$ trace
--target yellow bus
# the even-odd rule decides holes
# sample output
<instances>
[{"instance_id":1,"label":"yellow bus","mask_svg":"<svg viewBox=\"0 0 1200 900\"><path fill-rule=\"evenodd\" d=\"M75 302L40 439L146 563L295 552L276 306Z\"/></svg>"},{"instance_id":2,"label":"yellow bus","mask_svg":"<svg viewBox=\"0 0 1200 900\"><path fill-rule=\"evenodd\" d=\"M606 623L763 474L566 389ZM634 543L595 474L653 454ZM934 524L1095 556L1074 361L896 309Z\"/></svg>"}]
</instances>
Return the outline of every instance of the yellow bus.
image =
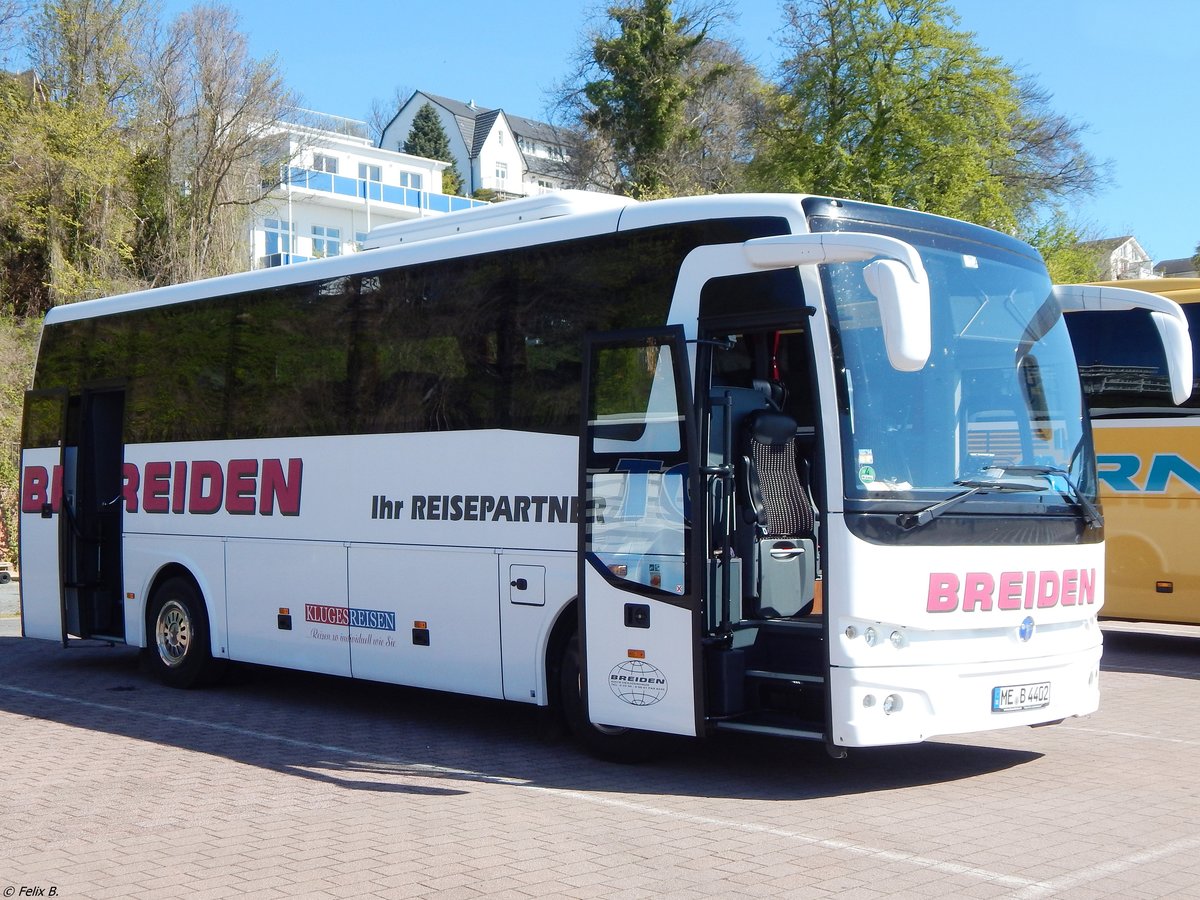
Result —
<instances>
[{"instance_id":1,"label":"yellow bus","mask_svg":"<svg viewBox=\"0 0 1200 900\"><path fill-rule=\"evenodd\" d=\"M1196 526L1200 519L1200 392L1176 407L1172 400L1163 348L1147 309L1133 309L1119 312L1078 312L1067 318L1091 415L1098 464L1097 472L1106 528L1106 597L1103 615L1110 618L1200 625L1200 556L1197 552ZM1200 332L1200 278L1111 281L1106 286L1130 288L1170 298L1182 306L1194 340Z\"/></svg>"}]
</instances>

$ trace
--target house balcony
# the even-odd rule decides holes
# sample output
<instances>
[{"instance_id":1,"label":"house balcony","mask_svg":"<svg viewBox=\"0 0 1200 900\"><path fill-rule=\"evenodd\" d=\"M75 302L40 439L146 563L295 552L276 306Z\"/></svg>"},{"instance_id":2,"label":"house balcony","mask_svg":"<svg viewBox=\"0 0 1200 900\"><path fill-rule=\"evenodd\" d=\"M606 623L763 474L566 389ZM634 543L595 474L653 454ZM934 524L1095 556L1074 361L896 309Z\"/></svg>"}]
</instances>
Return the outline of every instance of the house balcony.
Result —
<instances>
[{"instance_id":1,"label":"house balcony","mask_svg":"<svg viewBox=\"0 0 1200 900\"><path fill-rule=\"evenodd\" d=\"M422 215L427 212L446 213L487 205L486 202L464 197L442 194L293 166L288 168L286 180L281 187L285 190L297 190L314 192L333 205L354 208L362 207L365 203L378 204L401 217L405 215Z\"/></svg>"}]
</instances>

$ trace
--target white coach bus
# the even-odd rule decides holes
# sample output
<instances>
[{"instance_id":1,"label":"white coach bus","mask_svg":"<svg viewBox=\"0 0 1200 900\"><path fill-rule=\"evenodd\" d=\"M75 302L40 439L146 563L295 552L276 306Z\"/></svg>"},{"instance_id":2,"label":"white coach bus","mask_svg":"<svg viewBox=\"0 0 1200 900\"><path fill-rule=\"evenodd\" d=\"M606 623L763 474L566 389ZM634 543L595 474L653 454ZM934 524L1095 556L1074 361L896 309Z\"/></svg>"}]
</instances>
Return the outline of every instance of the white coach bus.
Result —
<instances>
[{"instance_id":1,"label":"white coach bus","mask_svg":"<svg viewBox=\"0 0 1200 900\"><path fill-rule=\"evenodd\" d=\"M593 752L633 757L658 734L701 735L721 728L821 740L832 752L1083 715L1097 709L1104 552L1089 428L1063 311L1089 305L1082 289L1054 288L1036 252L1005 235L945 218L854 202L786 195L708 197L646 202L564 193L378 229L360 254L58 307L47 316L23 427L21 525L23 633L57 641L100 639L145 647L163 679L180 687L209 681L230 659L558 707Z\"/></svg>"}]
</instances>

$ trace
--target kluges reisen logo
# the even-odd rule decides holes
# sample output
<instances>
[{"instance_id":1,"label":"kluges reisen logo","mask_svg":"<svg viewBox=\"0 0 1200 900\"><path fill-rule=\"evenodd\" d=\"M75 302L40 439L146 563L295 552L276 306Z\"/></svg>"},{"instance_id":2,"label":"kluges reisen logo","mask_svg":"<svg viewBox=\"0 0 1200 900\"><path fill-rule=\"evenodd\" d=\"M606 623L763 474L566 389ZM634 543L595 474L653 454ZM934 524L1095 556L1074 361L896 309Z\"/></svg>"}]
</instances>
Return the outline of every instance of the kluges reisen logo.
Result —
<instances>
[{"instance_id":1,"label":"kluges reisen logo","mask_svg":"<svg viewBox=\"0 0 1200 900\"><path fill-rule=\"evenodd\" d=\"M1039 571L1013 571L1000 573L998 577L988 572L968 572L961 576L954 573L930 573L927 598L927 612L937 613L1003 610L1044 609L1059 606L1091 605L1095 603L1096 570L1092 568Z\"/></svg>"},{"instance_id":2,"label":"kluges reisen logo","mask_svg":"<svg viewBox=\"0 0 1200 900\"><path fill-rule=\"evenodd\" d=\"M385 611L314 604L305 604L305 621L318 624L386 631L396 631L396 613L392 611Z\"/></svg>"}]
</instances>

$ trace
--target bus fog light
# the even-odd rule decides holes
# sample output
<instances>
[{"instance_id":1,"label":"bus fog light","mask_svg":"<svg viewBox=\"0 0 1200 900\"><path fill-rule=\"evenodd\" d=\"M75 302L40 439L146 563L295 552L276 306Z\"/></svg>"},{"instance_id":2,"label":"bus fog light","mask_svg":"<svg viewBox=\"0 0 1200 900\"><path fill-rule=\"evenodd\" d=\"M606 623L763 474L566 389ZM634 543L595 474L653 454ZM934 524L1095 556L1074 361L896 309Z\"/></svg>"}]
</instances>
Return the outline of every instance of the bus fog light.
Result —
<instances>
[{"instance_id":1,"label":"bus fog light","mask_svg":"<svg viewBox=\"0 0 1200 900\"><path fill-rule=\"evenodd\" d=\"M902 647L904 644L904 636L898 631L893 631L888 638L893 647L898 648Z\"/></svg>"},{"instance_id":2,"label":"bus fog light","mask_svg":"<svg viewBox=\"0 0 1200 900\"><path fill-rule=\"evenodd\" d=\"M864 633L864 638L867 645L872 646L877 642L877 633L873 627L868 627Z\"/></svg>"},{"instance_id":3,"label":"bus fog light","mask_svg":"<svg viewBox=\"0 0 1200 900\"><path fill-rule=\"evenodd\" d=\"M896 694L890 694L883 700L882 707L884 713L889 715L895 712L900 712L903 706L902 698Z\"/></svg>"},{"instance_id":4,"label":"bus fog light","mask_svg":"<svg viewBox=\"0 0 1200 900\"><path fill-rule=\"evenodd\" d=\"M863 707L868 709L874 707L876 700L875 696L872 694L868 694L864 696L862 703Z\"/></svg>"},{"instance_id":5,"label":"bus fog light","mask_svg":"<svg viewBox=\"0 0 1200 900\"><path fill-rule=\"evenodd\" d=\"M853 625L849 625L851 626L847 626L844 632L846 639L852 640L856 637L858 633L856 629Z\"/></svg>"}]
</instances>

